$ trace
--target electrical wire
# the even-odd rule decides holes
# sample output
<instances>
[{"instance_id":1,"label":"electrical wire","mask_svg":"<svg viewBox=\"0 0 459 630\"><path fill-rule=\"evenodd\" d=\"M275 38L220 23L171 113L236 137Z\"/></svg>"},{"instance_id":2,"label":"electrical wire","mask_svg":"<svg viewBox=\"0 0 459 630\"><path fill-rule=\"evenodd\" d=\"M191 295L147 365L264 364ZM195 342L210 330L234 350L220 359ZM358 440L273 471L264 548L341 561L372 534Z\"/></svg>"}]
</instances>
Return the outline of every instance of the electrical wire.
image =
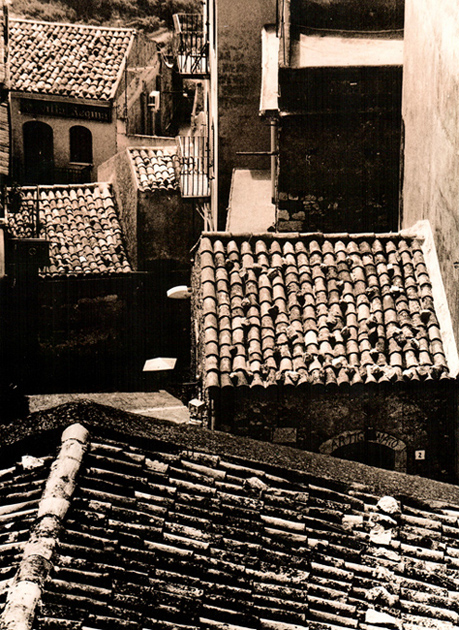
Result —
<instances>
[{"instance_id":1,"label":"electrical wire","mask_svg":"<svg viewBox=\"0 0 459 630\"><path fill-rule=\"evenodd\" d=\"M310 30L318 32L329 32L342 33L365 34L384 34L391 33L404 32L404 28L395 29L379 30L356 30L336 29L318 28L305 25L300 25L294 24L293 27L297 28Z\"/></svg>"}]
</instances>

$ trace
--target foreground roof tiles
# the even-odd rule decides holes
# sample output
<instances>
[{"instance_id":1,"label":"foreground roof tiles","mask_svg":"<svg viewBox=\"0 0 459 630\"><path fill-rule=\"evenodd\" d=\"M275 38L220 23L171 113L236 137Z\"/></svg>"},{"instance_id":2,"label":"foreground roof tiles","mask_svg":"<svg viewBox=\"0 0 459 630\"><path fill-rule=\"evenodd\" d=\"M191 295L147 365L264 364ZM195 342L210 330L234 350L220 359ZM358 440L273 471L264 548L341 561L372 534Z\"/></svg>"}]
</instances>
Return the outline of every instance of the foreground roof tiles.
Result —
<instances>
[{"instance_id":1,"label":"foreground roof tiles","mask_svg":"<svg viewBox=\"0 0 459 630\"><path fill-rule=\"evenodd\" d=\"M427 628L454 630L459 622L457 595L459 591L459 503L381 494L363 483L339 481L333 473L335 459L321 458L329 467L329 475L319 476L305 470L269 465L226 453L223 438L215 437L212 452L186 447L166 437L150 442L92 431L90 438L82 425L68 427L63 435L59 458L54 462L42 496L37 498L38 482L30 486L31 497L17 499L29 503L32 517L2 516L8 527L0 562L3 578L1 601L9 601L0 619L4 624L16 610L35 619L33 627L43 629L178 629L327 630L396 628L404 630ZM18 472L18 486L23 486L18 465L0 472L9 485ZM396 488L410 482L380 470L378 475ZM347 468L353 467L365 477L367 467L346 462ZM261 456L271 447L253 443ZM36 593L37 598L20 598L24 591ZM15 545L21 556L11 555L8 550ZM277 448L277 460L281 462L285 450ZM436 484L440 497L444 484Z\"/></svg>"},{"instance_id":2,"label":"foreground roof tiles","mask_svg":"<svg viewBox=\"0 0 459 630\"><path fill-rule=\"evenodd\" d=\"M10 59L11 89L29 93L107 101L113 98L129 47L134 37L134 31L130 29L106 28L82 25L32 21L32 20L15 19L10 21Z\"/></svg>"},{"instance_id":3,"label":"foreground roof tiles","mask_svg":"<svg viewBox=\"0 0 459 630\"><path fill-rule=\"evenodd\" d=\"M134 148L130 148L129 153L133 163L139 188L143 191L154 191L158 190L167 191L172 191L177 190L179 186L176 174L176 152L171 149Z\"/></svg>"},{"instance_id":4,"label":"foreground roof tiles","mask_svg":"<svg viewBox=\"0 0 459 630\"><path fill-rule=\"evenodd\" d=\"M278 383L293 385L341 385L402 380L428 380L448 377L448 369L438 321L435 312L431 283L419 240L395 235L314 235L233 237L227 234L208 235L201 239L197 267L197 317L201 324L200 340L201 372L207 386L231 387L237 385L265 386Z\"/></svg>"},{"instance_id":5,"label":"foreground roof tiles","mask_svg":"<svg viewBox=\"0 0 459 630\"><path fill-rule=\"evenodd\" d=\"M96 183L76 186L57 186L24 187L18 190L22 199L19 211L8 213L8 223L13 235L19 238L33 237L34 232L38 193L39 237L49 240L50 256L50 266L41 270L45 276L90 275L103 275L124 273L132 271L125 252L122 232L116 211L114 199L110 186L104 183Z\"/></svg>"}]
</instances>

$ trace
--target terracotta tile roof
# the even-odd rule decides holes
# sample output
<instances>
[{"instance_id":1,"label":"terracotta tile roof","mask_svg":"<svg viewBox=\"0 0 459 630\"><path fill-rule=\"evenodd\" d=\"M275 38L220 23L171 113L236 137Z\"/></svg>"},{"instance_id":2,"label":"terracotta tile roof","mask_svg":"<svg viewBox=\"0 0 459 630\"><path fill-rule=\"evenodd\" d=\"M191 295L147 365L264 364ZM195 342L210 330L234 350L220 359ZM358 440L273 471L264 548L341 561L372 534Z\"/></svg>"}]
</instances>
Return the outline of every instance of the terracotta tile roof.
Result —
<instances>
[{"instance_id":1,"label":"terracotta tile roof","mask_svg":"<svg viewBox=\"0 0 459 630\"><path fill-rule=\"evenodd\" d=\"M0 495L1 499L0 516L1 527L0 540L0 606L3 606L8 588L11 584L15 574L17 565L20 560L29 536L30 530L36 519L39 501L42 494L49 471L49 467L51 458L47 457L41 459L28 455L26 450L23 456L11 461L2 461L0 473Z\"/></svg>"},{"instance_id":2,"label":"terracotta tile roof","mask_svg":"<svg viewBox=\"0 0 459 630\"><path fill-rule=\"evenodd\" d=\"M176 161L173 157L177 154L172 149L130 148L128 151L133 163L139 188L144 191L166 190L169 191L177 190L179 185L176 175Z\"/></svg>"},{"instance_id":3,"label":"terracotta tile roof","mask_svg":"<svg viewBox=\"0 0 459 630\"><path fill-rule=\"evenodd\" d=\"M84 185L25 187L19 189L22 201L19 212L8 212L8 224L13 235L17 237L29 237L33 235L33 226L38 194L40 237L48 240L50 244L50 266L42 270L43 275L50 276L77 275L103 275L123 273L132 271L125 252L122 232L116 211L114 198L110 186L104 182Z\"/></svg>"},{"instance_id":4,"label":"terracotta tile roof","mask_svg":"<svg viewBox=\"0 0 459 630\"><path fill-rule=\"evenodd\" d=\"M131 29L105 28L83 25L43 22L19 19L10 20L10 69L12 90L37 94L71 97L106 101L113 98L121 74L124 61L135 32Z\"/></svg>"},{"instance_id":5,"label":"terracotta tile roof","mask_svg":"<svg viewBox=\"0 0 459 630\"><path fill-rule=\"evenodd\" d=\"M207 234L201 240L197 262L196 316L201 323L199 345L201 374L207 386L259 385L264 386L281 382L292 385L312 384L345 385L360 383L446 378L448 370L441 334L435 311L431 283L419 241L397 235L290 235L232 236L228 234Z\"/></svg>"},{"instance_id":6,"label":"terracotta tile roof","mask_svg":"<svg viewBox=\"0 0 459 630\"><path fill-rule=\"evenodd\" d=\"M458 491L444 484L422 480L439 498L433 501L417 497L397 494L400 487L415 487L408 477L370 469L362 465L340 462L345 468L354 470L355 481L343 481L334 469L337 459L322 457L320 461L330 474L318 476L312 468L314 456L277 447L277 467L267 463L272 454L270 445L251 444L265 463L230 454L237 444L225 451L225 438L214 434L213 449L186 448L180 440L166 438L167 429L159 429L162 439L153 441L111 434L92 428L89 440L82 426L71 426L63 436L59 460L53 464L34 525L18 522L7 530L10 538L31 528L29 542L17 569L16 581L10 583L14 560L3 555L2 572L7 576L2 599L9 602L3 614L3 623L22 605L21 613L35 617L34 626L41 629L180 629L327 630L396 628L403 630L426 628L453 630L459 623L457 602L458 576L459 501L447 502L439 497ZM298 469L282 466L283 457L297 456ZM394 493L384 495L374 488L380 483L392 485ZM374 478L373 486L362 483L369 470ZM19 599L25 590L37 596ZM64 517L61 529L58 514Z\"/></svg>"}]
</instances>

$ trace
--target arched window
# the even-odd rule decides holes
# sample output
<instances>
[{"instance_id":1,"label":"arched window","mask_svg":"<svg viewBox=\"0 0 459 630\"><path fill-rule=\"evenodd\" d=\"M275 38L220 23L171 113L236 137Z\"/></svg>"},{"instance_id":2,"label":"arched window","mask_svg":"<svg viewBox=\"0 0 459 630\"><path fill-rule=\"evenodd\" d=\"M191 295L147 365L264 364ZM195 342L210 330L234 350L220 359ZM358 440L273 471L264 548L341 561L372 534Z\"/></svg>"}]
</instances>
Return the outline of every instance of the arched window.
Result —
<instances>
[{"instance_id":1,"label":"arched window","mask_svg":"<svg viewBox=\"0 0 459 630\"><path fill-rule=\"evenodd\" d=\"M52 183L54 167L53 144L53 130L48 124L38 121L27 121L23 126L24 164L24 175L25 183Z\"/></svg>"},{"instance_id":2,"label":"arched window","mask_svg":"<svg viewBox=\"0 0 459 630\"><path fill-rule=\"evenodd\" d=\"M70 130L70 163L92 164L93 160L92 135L90 130L82 126L73 126Z\"/></svg>"}]
</instances>

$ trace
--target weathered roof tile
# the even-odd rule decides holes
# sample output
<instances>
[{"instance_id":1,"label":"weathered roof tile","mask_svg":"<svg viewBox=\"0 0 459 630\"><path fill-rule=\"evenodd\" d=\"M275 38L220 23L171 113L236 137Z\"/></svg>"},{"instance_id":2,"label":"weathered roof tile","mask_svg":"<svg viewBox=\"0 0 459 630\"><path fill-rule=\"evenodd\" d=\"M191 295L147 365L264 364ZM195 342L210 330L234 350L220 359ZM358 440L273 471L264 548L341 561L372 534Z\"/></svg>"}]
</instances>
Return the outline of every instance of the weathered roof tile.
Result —
<instances>
[{"instance_id":1,"label":"weathered roof tile","mask_svg":"<svg viewBox=\"0 0 459 630\"><path fill-rule=\"evenodd\" d=\"M45 95L106 101L114 97L126 56L134 37L135 30L120 28L106 28L75 24L68 24L19 19L12 19L9 26L11 90Z\"/></svg>"},{"instance_id":2,"label":"weathered roof tile","mask_svg":"<svg viewBox=\"0 0 459 630\"><path fill-rule=\"evenodd\" d=\"M134 167L139 188L143 191L173 191L178 190L179 184L177 177L177 159L176 152L169 148L155 149L146 147L144 148L129 148L128 152Z\"/></svg>"},{"instance_id":3,"label":"weathered roof tile","mask_svg":"<svg viewBox=\"0 0 459 630\"><path fill-rule=\"evenodd\" d=\"M95 183L76 186L57 186L23 187L19 189L21 201L19 210L7 213L8 225L14 237L25 238L35 235L38 211L39 236L49 241L50 265L41 270L42 275L49 276L99 275L120 274L132 271L126 255L114 197L109 185L104 183Z\"/></svg>"},{"instance_id":4,"label":"weathered roof tile","mask_svg":"<svg viewBox=\"0 0 459 630\"><path fill-rule=\"evenodd\" d=\"M277 382L292 386L307 383L344 387L357 383L384 382L398 380L428 380L448 377L448 366L432 298L432 288L419 241L399 235L309 235L286 237L271 235L253 238L219 234L203 236L197 262L201 290L197 296L205 309L202 333L205 339L203 363L206 386L267 386ZM232 328L231 340L227 333Z\"/></svg>"}]
</instances>

